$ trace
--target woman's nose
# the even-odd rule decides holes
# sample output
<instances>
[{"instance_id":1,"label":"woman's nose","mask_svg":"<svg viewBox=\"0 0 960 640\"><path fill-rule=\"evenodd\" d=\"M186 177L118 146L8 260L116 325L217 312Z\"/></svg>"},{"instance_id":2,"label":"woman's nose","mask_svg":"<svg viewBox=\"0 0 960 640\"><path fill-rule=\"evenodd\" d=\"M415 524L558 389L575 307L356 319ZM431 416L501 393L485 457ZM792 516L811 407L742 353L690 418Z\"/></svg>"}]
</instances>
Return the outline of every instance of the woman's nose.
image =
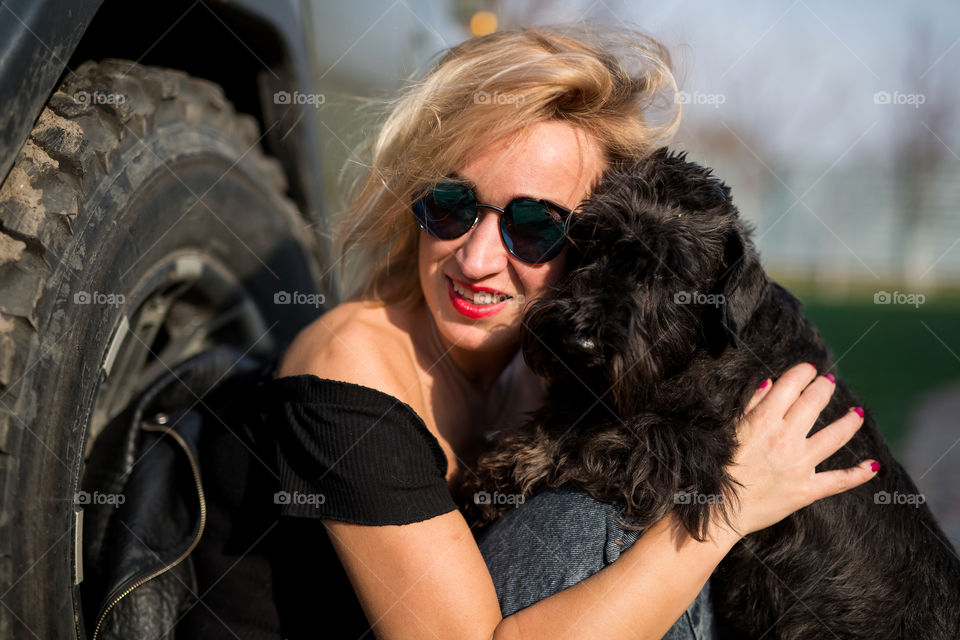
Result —
<instances>
[{"instance_id":1,"label":"woman's nose","mask_svg":"<svg viewBox=\"0 0 960 640\"><path fill-rule=\"evenodd\" d=\"M473 280L478 280L501 271L505 268L508 261L507 250L501 238L499 228L499 216L496 211L483 208L479 213L480 217L475 227L466 234L465 240L457 252L463 275Z\"/></svg>"}]
</instances>

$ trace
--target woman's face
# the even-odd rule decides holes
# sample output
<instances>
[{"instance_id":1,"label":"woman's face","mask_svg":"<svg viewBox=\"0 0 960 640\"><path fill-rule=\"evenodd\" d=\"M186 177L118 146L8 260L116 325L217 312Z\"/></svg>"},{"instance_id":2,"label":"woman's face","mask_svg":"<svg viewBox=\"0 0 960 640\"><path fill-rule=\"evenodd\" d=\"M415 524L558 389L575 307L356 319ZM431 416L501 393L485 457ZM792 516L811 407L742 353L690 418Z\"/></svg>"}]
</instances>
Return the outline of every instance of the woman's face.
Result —
<instances>
[{"instance_id":1,"label":"woman's face","mask_svg":"<svg viewBox=\"0 0 960 640\"><path fill-rule=\"evenodd\" d=\"M564 272L567 250L545 264L527 264L508 252L499 233L499 213L489 208L479 208L479 221L466 235L450 240L439 240L422 230L419 241L419 275L428 310L432 314L442 338L456 352L504 352L516 349L524 303L538 296ZM586 198L605 167L602 149L593 137L570 124L556 120L535 124L525 129L518 140L503 138L479 146L468 163L456 172L459 177L474 184L478 202L503 208L516 197L544 199L573 210ZM462 299L453 286L462 289L480 288L506 294L510 299L489 309L492 313L478 317L458 302Z\"/></svg>"}]
</instances>

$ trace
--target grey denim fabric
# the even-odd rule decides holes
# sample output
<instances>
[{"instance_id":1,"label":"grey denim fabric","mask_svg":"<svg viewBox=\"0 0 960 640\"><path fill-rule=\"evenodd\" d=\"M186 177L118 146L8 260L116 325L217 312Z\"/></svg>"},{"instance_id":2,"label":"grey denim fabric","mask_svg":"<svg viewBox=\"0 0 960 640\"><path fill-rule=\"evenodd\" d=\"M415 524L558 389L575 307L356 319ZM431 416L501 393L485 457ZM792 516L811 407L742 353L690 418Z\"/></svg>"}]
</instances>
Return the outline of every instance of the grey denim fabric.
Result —
<instances>
[{"instance_id":1,"label":"grey denim fabric","mask_svg":"<svg viewBox=\"0 0 960 640\"><path fill-rule=\"evenodd\" d=\"M624 529L617 523L618 505L597 501L586 493L562 487L541 492L506 514L480 534L478 543L494 582L503 616L507 616L585 579L612 562L639 537L637 532ZM667 640L716 640L717 636L712 608L710 604L708 582L692 604L663 637Z\"/></svg>"}]
</instances>

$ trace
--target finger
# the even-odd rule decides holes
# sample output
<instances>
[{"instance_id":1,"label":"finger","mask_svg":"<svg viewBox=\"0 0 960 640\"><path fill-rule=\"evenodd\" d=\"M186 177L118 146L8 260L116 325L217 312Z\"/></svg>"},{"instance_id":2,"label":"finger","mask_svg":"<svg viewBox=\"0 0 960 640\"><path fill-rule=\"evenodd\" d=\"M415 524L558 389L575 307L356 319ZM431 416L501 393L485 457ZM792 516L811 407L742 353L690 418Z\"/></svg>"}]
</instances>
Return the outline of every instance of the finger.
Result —
<instances>
[{"instance_id":1,"label":"finger","mask_svg":"<svg viewBox=\"0 0 960 640\"><path fill-rule=\"evenodd\" d=\"M750 413L768 393L772 385L771 378L766 378L755 391L744 411L744 415Z\"/></svg>"},{"instance_id":2,"label":"finger","mask_svg":"<svg viewBox=\"0 0 960 640\"><path fill-rule=\"evenodd\" d=\"M790 428L794 428L802 432L805 438L815 423L821 411L827 406L836 387L834 381L823 376L818 376L804 389L800 396L787 411L783 418Z\"/></svg>"},{"instance_id":3,"label":"finger","mask_svg":"<svg viewBox=\"0 0 960 640\"><path fill-rule=\"evenodd\" d=\"M851 439L864 422L863 417L852 407L846 414L808 438L808 452L815 466L819 464L835 453Z\"/></svg>"},{"instance_id":4,"label":"finger","mask_svg":"<svg viewBox=\"0 0 960 640\"><path fill-rule=\"evenodd\" d=\"M785 371L772 385L769 391L756 407L757 413L776 418L781 420L809 383L816 377L816 369L811 363L801 363Z\"/></svg>"},{"instance_id":5,"label":"finger","mask_svg":"<svg viewBox=\"0 0 960 640\"><path fill-rule=\"evenodd\" d=\"M854 467L846 469L827 471L814 474L814 481L811 498L811 502L840 493L860 485L874 477L880 469L880 464L872 460L867 460Z\"/></svg>"}]
</instances>

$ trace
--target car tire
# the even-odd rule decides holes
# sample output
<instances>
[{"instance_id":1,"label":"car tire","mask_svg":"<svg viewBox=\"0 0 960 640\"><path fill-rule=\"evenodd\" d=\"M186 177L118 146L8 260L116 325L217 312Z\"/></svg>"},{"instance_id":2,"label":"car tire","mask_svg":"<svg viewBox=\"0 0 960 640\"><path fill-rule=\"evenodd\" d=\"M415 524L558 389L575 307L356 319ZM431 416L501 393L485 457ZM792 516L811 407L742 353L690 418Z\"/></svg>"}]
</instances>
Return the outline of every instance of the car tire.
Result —
<instances>
[{"instance_id":1,"label":"car tire","mask_svg":"<svg viewBox=\"0 0 960 640\"><path fill-rule=\"evenodd\" d=\"M85 454L101 429L152 380L189 356L223 343L257 355L276 353L325 308L325 292L320 289L322 256L307 221L285 195L286 180L278 162L261 152L259 126L253 117L236 113L219 86L177 71L112 59L85 63L67 74L48 102L0 190L0 637L84 637L78 585L82 577L82 505L77 502Z\"/></svg>"}]
</instances>

